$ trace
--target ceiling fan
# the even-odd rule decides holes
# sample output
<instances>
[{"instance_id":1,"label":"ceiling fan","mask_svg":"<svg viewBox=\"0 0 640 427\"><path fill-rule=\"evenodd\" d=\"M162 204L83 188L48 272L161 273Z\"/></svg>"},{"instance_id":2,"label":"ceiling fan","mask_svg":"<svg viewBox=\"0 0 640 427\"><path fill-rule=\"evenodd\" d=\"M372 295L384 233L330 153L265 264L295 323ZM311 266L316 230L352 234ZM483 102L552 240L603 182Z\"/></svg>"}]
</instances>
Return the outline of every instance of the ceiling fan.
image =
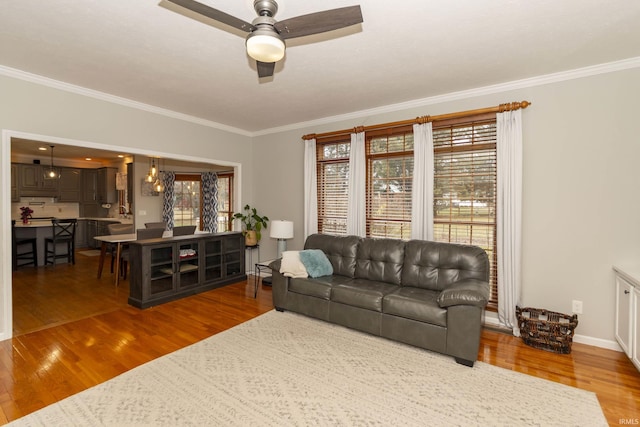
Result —
<instances>
[{"instance_id":1,"label":"ceiling fan","mask_svg":"<svg viewBox=\"0 0 640 427\"><path fill-rule=\"evenodd\" d=\"M167 0L170 2L197 13L247 33L246 42L247 54L257 61L258 77L269 77L273 75L276 62L283 58L285 50L285 40L300 37L331 31L351 26L363 22L361 10L359 5L333 9L300 16L280 21L274 19L278 6L276 0L254 0L254 8L258 16L250 23L193 0Z\"/></svg>"}]
</instances>

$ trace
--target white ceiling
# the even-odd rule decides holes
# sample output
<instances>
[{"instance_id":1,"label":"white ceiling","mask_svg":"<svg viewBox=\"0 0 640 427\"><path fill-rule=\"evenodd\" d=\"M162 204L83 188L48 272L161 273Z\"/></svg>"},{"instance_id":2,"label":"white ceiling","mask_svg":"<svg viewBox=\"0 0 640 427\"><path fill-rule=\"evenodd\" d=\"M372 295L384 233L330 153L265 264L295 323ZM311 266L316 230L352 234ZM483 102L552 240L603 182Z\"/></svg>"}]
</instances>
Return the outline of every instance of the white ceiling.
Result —
<instances>
[{"instance_id":1,"label":"white ceiling","mask_svg":"<svg viewBox=\"0 0 640 427\"><path fill-rule=\"evenodd\" d=\"M245 53L243 37L236 31L208 19L193 19L191 14L160 0L1 0L0 5L0 65L204 119L250 133L378 107L631 58L640 57L640 0L442 0L438 1L418 0L375 1L353 0L280 0L276 20L360 3L364 24L326 34L290 40L284 60L277 64L273 78L258 79L254 63ZM201 0L206 4L249 22L255 17L252 0Z\"/></svg>"}]
</instances>

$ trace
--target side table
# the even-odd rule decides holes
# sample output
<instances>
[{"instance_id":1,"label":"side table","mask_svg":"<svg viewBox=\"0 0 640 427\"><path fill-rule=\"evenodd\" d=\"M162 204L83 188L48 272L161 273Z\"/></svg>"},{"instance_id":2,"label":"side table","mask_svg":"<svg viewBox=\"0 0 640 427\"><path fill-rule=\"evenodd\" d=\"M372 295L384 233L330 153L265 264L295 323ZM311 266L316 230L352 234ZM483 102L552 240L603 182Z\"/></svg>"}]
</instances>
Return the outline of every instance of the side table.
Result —
<instances>
[{"instance_id":1,"label":"side table","mask_svg":"<svg viewBox=\"0 0 640 427\"><path fill-rule=\"evenodd\" d=\"M249 265L250 267L253 263L253 254L254 250L258 250L257 256L258 254L257 260L259 263L260 259L260 251L259 244L255 244L257 245L249 246L245 246L245 250L248 251L248 257Z\"/></svg>"},{"instance_id":2,"label":"side table","mask_svg":"<svg viewBox=\"0 0 640 427\"><path fill-rule=\"evenodd\" d=\"M273 258L272 260L268 260L260 262L255 263L254 280L254 298L258 297L257 296L257 293L260 274L263 271L271 272L271 268L269 266L270 263L274 261Z\"/></svg>"}]
</instances>

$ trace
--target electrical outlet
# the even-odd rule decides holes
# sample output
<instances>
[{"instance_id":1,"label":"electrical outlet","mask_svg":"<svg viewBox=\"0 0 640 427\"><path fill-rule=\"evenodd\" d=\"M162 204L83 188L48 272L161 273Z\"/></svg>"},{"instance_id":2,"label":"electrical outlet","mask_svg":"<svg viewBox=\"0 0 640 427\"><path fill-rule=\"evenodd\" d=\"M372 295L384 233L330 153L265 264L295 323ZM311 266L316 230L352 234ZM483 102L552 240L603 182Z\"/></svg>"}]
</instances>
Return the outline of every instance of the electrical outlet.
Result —
<instances>
[{"instance_id":1,"label":"electrical outlet","mask_svg":"<svg viewBox=\"0 0 640 427\"><path fill-rule=\"evenodd\" d=\"M583 302L578 300L573 300L572 303L572 312L575 314L582 314L583 310Z\"/></svg>"},{"instance_id":2,"label":"electrical outlet","mask_svg":"<svg viewBox=\"0 0 640 427\"><path fill-rule=\"evenodd\" d=\"M140 216L144 216L148 214L147 213L146 210L140 210L139 213Z\"/></svg>"}]
</instances>

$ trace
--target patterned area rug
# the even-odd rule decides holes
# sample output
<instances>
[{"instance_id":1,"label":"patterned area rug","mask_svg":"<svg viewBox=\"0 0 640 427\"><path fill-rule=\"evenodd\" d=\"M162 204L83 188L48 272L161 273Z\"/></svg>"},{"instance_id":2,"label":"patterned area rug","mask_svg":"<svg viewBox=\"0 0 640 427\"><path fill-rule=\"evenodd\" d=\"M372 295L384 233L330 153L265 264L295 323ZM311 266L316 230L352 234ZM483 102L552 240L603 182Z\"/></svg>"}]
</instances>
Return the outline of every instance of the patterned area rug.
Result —
<instances>
[{"instance_id":1,"label":"patterned area rug","mask_svg":"<svg viewBox=\"0 0 640 427\"><path fill-rule=\"evenodd\" d=\"M243 324L134 369L106 382L15 421L12 426L175 426L179 425L210 426L353 426L357 425L414 426L480 425L485 426L607 426L595 394L585 391L478 362L473 369L456 364L452 358L396 343L295 314L272 311Z\"/></svg>"}]
</instances>

